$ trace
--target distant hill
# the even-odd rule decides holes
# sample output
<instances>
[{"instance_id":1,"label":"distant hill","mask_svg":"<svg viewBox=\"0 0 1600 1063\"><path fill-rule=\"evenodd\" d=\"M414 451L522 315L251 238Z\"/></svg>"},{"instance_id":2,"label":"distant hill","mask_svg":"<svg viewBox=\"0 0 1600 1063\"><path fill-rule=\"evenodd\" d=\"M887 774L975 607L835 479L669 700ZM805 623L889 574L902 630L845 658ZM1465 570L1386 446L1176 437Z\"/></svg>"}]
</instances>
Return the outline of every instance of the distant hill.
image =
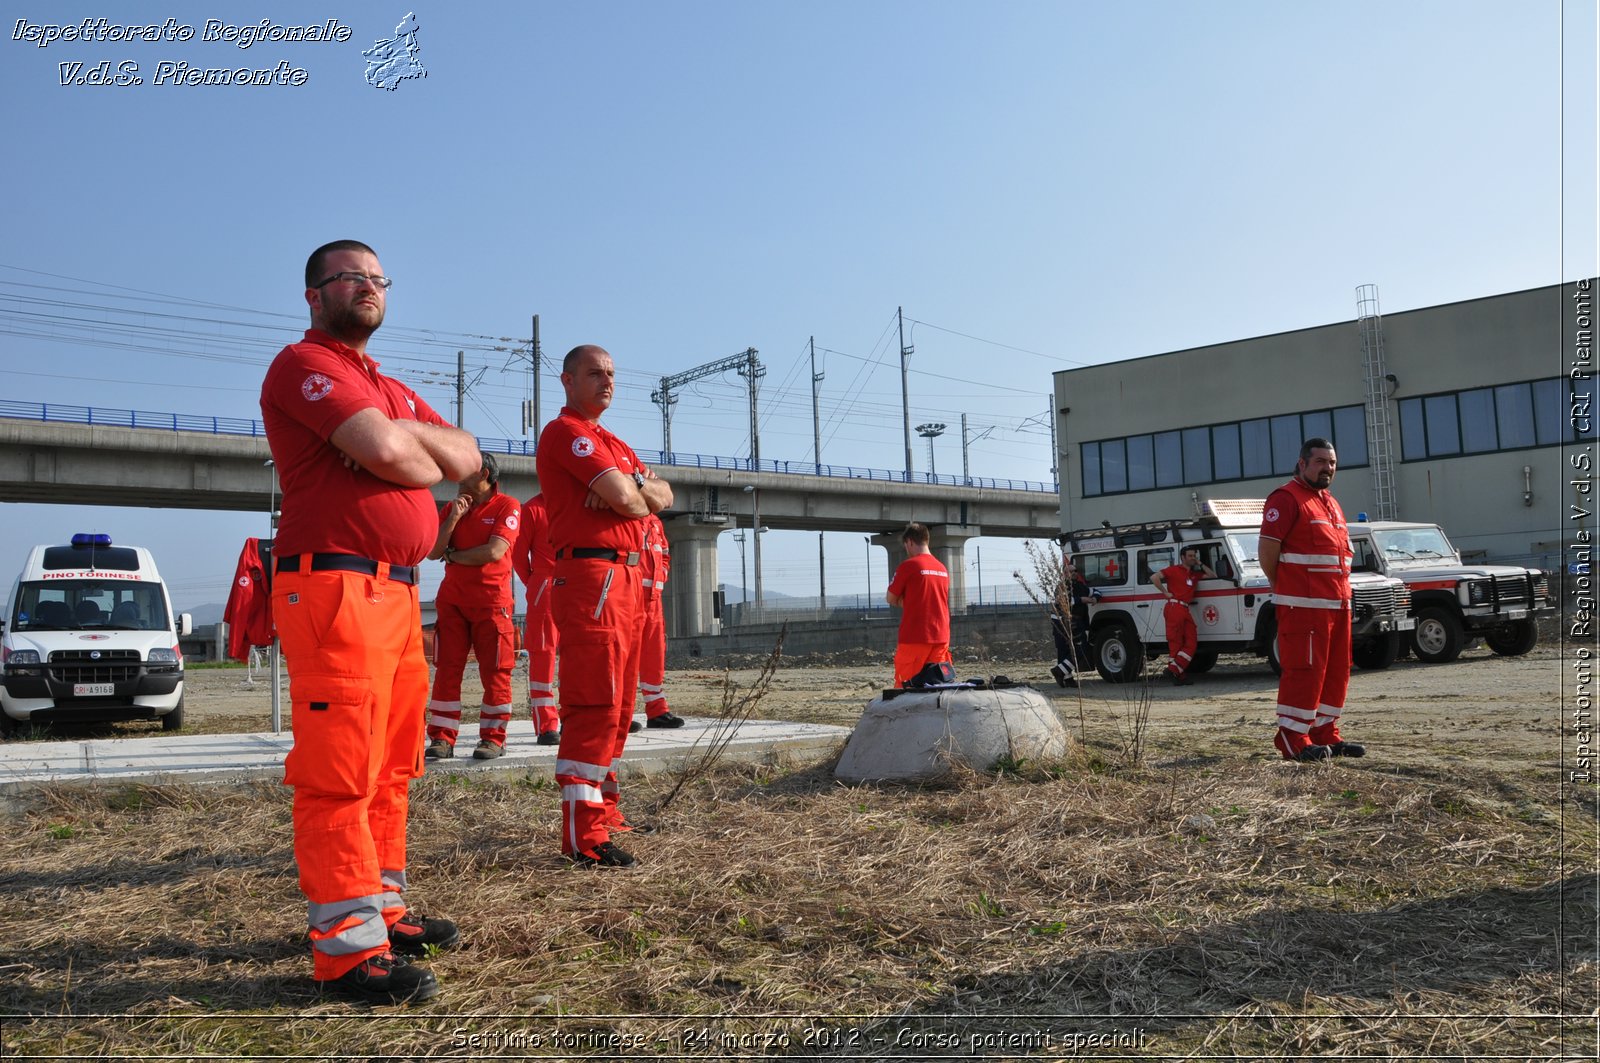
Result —
<instances>
[{"instance_id":1,"label":"distant hill","mask_svg":"<svg viewBox=\"0 0 1600 1063\"><path fill-rule=\"evenodd\" d=\"M225 610L225 604L219 603L208 603L187 608L175 607L178 613L189 612L196 627L216 624L222 621Z\"/></svg>"}]
</instances>

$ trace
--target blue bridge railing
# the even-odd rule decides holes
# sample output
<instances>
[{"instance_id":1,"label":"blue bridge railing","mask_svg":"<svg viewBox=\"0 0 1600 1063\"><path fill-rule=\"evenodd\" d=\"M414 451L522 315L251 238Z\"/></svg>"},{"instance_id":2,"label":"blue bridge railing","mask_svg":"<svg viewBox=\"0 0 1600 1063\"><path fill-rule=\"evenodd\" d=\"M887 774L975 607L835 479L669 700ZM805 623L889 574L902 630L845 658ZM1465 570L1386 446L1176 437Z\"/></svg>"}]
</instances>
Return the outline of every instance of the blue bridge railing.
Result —
<instances>
[{"instance_id":1,"label":"blue bridge railing","mask_svg":"<svg viewBox=\"0 0 1600 1063\"><path fill-rule=\"evenodd\" d=\"M1056 485L1034 481L880 469L791 460L741 458L690 453L637 450L641 460L650 465L786 474L1010 490L1057 494ZM264 423L252 419L116 409L51 403L0 400L0 417L47 422L265 437ZM533 456L535 447L532 440L478 437L480 448L490 453Z\"/></svg>"}]
</instances>

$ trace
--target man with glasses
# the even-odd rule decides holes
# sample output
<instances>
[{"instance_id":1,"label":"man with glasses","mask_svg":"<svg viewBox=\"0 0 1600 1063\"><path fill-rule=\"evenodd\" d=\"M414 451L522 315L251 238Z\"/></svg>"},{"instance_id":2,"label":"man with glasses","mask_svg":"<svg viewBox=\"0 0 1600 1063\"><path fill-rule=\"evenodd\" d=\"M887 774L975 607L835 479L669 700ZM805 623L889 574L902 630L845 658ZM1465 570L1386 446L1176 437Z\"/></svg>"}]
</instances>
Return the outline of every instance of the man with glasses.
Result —
<instances>
[{"instance_id":1,"label":"man with glasses","mask_svg":"<svg viewBox=\"0 0 1600 1063\"><path fill-rule=\"evenodd\" d=\"M305 292L312 328L276 356L265 377L260 400L266 433L282 486L282 515L274 549L272 615L289 666L294 744L286 759L284 783L293 787L294 854L307 904L314 979L326 991L380 1004L429 999L440 992L434 975L399 956L455 945L460 934L449 920L417 918L405 905L408 783L422 772L423 708L428 696L428 669L422 650L416 567L434 544L438 523L430 487L442 480L462 481L479 469L479 449L473 436L449 425L410 389L381 374L365 348L384 318L389 281L370 246L346 239L317 248L306 263Z\"/></svg>"}]
</instances>

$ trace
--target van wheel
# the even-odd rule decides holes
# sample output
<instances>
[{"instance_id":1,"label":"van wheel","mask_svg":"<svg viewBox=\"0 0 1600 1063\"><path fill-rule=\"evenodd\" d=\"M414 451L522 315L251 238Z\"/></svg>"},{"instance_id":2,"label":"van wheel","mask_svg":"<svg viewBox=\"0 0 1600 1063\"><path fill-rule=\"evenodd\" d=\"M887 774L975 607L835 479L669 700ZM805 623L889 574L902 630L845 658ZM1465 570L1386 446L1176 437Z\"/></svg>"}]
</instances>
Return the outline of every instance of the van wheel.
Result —
<instances>
[{"instance_id":1,"label":"van wheel","mask_svg":"<svg viewBox=\"0 0 1600 1063\"><path fill-rule=\"evenodd\" d=\"M1278 652L1277 633L1275 614L1269 614L1262 618L1258 629L1260 633L1259 640L1263 647L1270 667L1275 676L1282 676L1282 667Z\"/></svg>"},{"instance_id":2,"label":"van wheel","mask_svg":"<svg viewBox=\"0 0 1600 1063\"><path fill-rule=\"evenodd\" d=\"M161 717L162 728L163 732L178 731L184 724L184 701L181 696L179 703L172 711Z\"/></svg>"},{"instance_id":3,"label":"van wheel","mask_svg":"<svg viewBox=\"0 0 1600 1063\"><path fill-rule=\"evenodd\" d=\"M1417 611L1417 622L1412 637L1413 648L1419 660L1428 663L1447 663L1455 660L1461 652L1462 640L1461 623L1449 609L1441 606L1427 606Z\"/></svg>"},{"instance_id":4,"label":"van wheel","mask_svg":"<svg viewBox=\"0 0 1600 1063\"><path fill-rule=\"evenodd\" d=\"M1144 649L1133 627L1125 622L1116 622L1105 626L1094 633L1092 643L1097 670L1103 679L1112 683L1125 683L1135 681L1142 675L1144 667Z\"/></svg>"},{"instance_id":5,"label":"van wheel","mask_svg":"<svg viewBox=\"0 0 1600 1063\"><path fill-rule=\"evenodd\" d=\"M1531 619L1502 623L1487 630L1483 635L1491 651L1503 656L1519 656L1530 652L1537 644L1538 634L1535 622Z\"/></svg>"},{"instance_id":6,"label":"van wheel","mask_svg":"<svg viewBox=\"0 0 1600 1063\"><path fill-rule=\"evenodd\" d=\"M1218 660L1218 653L1212 650L1198 649L1185 673L1188 674L1203 674L1213 669Z\"/></svg>"},{"instance_id":7,"label":"van wheel","mask_svg":"<svg viewBox=\"0 0 1600 1063\"><path fill-rule=\"evenodd\" d=\"M1401 637L1397 631L1355 644L1353 651L1353 661L1356 666L1366 670L1380 670L1389 667L1397 658L1400 649Z\"/></svg>"}]
</instances>

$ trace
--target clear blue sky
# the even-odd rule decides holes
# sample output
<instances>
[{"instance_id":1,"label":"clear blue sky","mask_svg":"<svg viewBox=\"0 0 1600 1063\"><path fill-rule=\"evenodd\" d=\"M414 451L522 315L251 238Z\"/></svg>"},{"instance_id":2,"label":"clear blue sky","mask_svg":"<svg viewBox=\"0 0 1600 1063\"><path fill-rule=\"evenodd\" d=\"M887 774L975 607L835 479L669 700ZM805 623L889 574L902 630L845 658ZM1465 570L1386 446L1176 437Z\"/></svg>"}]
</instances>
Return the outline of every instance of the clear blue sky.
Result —
<instances>
[{"instance_id":1,"label":"clear blue sky","mask_svg":"<svg viewBox=\"0 0 1600 1063\"><path fill-rule=\"evenodd\" d=\"M445 411L458 346L483 373L467 401L465 426L485 436L516 436L528 375L492 337L525 338L539 312L546 355L596 341L615 354L624 386L607 422L642 450L660 447L660 413L648 398L656 379L755 346L763 358L762 457L812 457L808 336L822 349L823 461L892 468L903 463L894 308L904 306L911 334L911 420L949 423L936 448L939 471L960 470L960 415L988 434L969 448L973 474L1047 480L1050 436L1042 424L1052 370L1352 319L1357 284L1377 283L1387 312L1548 284L1596 272L1594 2L1221 3L917 2L329 3L7 3L0 71L9 149L0 180L8 215L0 255L0 336L7 398L252 417L265 363L306 321L299 274L312 247L347 235L372 243L396 284L372 352ZM242 538L263 531L263 515L0 505L0 561L89 526L156 548L184 607L222 600ZM686 391L674 417L675 450L744 455L750 449L741 380L731 374ZM97 19L195 26L194 41L50 43L14 39L16 27ZM363 52L414 9L425 77L386 92L366 84ZM202 42L205 20L261 21L290 26L337 20L352 31L348 43ZM816 536L773 532L766 545L765 586L794 595L816 593ZM153 84L162 60L198 67L303 67L305 84L243 87ZM829 592L864 590L867 560L859 536L829 537ZM61 86L59 63L137 63L141 86ZM999 582L1023 557L1019 542L981 539L986 583ZM724 542L722 579L738 587L738 549ZM545 374L544 414L558 405L559 382Z\"/></svg>"}]
</instances>

